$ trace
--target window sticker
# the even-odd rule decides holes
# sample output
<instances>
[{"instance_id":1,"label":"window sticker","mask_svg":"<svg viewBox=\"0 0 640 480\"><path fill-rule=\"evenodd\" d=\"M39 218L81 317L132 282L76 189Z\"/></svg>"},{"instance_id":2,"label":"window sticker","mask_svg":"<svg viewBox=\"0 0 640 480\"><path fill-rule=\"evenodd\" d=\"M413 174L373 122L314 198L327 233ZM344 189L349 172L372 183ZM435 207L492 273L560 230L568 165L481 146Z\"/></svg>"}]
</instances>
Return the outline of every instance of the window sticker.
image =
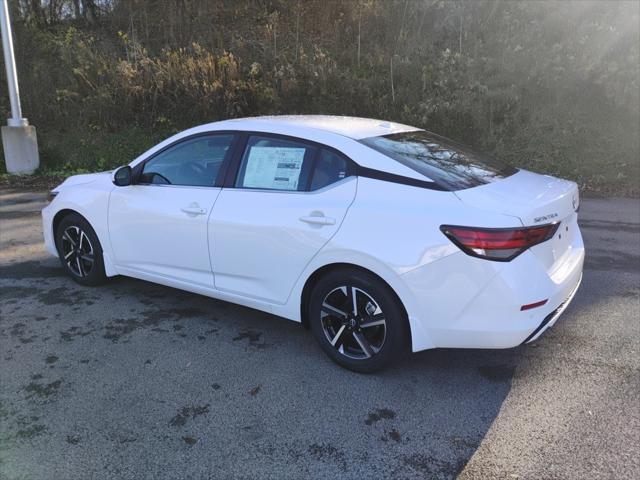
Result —
<instances>
[{"instance_id":1,"label":"window sticker","mask_svg":"<svg viewBox=\"0 0 640 480\"><path fill-rule=\"evenodd\" d=\"M248 157L243 182L243 187L254 188L262 188L286 190L297 190L306 148L268 147L251 147Z\"/></svg>"}]
</instances>

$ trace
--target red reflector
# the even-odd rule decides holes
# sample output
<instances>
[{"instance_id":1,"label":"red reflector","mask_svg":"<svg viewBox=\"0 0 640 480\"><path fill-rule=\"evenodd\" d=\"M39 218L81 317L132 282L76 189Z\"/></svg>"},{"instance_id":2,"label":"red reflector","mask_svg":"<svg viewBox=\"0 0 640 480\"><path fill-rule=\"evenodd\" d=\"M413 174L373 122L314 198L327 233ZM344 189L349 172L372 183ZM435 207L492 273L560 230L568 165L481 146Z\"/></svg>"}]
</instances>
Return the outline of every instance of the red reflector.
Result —
<instances>
[{"instance_id":1,"label":"red reflector","mask_svg":"<svg viewBox=\"0 0 640 480\"><path fill-rule=\"evenodd\" d=\"M520 309L522 311L528 310L545 305L547 303L548 299L547 299L533 303L525 305L522 305Z\"/></svg>"}]
</instances>

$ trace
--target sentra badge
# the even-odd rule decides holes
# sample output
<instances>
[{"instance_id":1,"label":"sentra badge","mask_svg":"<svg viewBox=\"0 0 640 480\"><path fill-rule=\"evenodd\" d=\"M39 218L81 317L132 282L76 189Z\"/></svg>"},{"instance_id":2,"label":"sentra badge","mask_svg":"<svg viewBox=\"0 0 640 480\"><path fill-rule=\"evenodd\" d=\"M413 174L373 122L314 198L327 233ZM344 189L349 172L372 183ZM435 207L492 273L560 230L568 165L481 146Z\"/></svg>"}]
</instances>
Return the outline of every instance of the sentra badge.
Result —
<instances>
[{"instance_id":1,"label":"sentra badge","mask_svg":"<svg viewBox=\"0 0 640 480\"><path fill-rule=\"evenodd\" d=\"M544 221L550 220L558 217L558 214L556 213L552 213L550 214L534 218L534 222L537 223Z\"/></svg>"}]
</instances>

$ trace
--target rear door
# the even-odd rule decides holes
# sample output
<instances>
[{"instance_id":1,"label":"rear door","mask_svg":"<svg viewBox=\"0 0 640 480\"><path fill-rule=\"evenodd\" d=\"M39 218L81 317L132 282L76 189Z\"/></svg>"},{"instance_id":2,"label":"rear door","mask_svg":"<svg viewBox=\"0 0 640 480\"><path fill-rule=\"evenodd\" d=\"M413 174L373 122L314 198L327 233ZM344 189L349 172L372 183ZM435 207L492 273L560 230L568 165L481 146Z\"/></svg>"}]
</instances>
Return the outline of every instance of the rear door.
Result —
<instances>
[{"instance_id":1,"label":"rear door","mask_svg":"<svg viewBox=\"0 0 640 480\"><path fill-rule=\"evenodd\" d=\"M311 259L337 231L355 196L357 179L353 176L351 162L339 153L299 139L272 135L254 134L247 136L244 151L238 158L231 177L219 196L209 222L209 235L216 289L280 304L285 303L297 279Z\"/></svg>"}]
</instances>

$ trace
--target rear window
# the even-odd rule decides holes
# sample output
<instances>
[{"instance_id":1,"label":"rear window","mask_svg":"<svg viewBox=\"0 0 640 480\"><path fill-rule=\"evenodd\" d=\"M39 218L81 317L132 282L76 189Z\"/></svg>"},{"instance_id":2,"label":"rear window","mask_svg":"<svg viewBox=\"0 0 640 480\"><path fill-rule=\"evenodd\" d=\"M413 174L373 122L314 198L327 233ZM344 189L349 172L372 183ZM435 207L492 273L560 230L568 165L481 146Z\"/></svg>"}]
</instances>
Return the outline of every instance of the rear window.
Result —
<instances>
[{"instance_id":1,"label":"rear window","mask_svg":"<svg viewBox=\"0 0 640 480\"><path fill-rule=\"evenodd\" d=\"M489 183L509 176L517 172L517 169L493 159L472 151L452 141L426 131L411 131L362 139L361 142L429 178L440 186L448 190L459 190Z\"/></svg>"}]
</instances>

